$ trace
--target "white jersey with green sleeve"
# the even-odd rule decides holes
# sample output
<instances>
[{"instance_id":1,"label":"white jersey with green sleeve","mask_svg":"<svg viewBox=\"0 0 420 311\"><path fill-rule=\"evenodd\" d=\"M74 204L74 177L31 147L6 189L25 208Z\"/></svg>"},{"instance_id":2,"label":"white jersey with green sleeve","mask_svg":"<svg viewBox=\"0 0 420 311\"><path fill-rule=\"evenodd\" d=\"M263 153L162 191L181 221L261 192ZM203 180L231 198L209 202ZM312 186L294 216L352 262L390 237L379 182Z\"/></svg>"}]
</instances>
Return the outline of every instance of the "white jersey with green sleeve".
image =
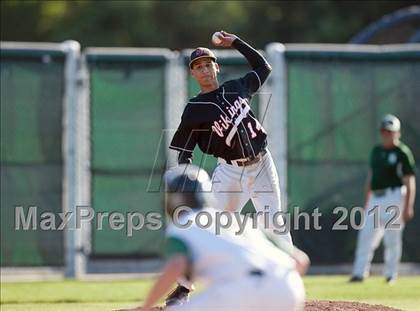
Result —
<instances>
[{"instance_id":1,"label":"white jersey with green sleeve","mask_svg":"<svg viewBox=\"0 0 420 311\"><path fill-rule=\"evenodd\" d=\"M283 269L287 271L294 269L294 261L286 254L269 241L260 230L252 228L252 222L249 218L243 233L238 235L240 228L232 214L232 225L227 229L222 229L220 234L216 234L215 226L216 214L221 212L211 208L201 210L211 216L212 220L212 225L205 229L198 227L195 220L199 212L194 212L183 216L180 220L181 224L191 219L191 226L184 229L171 224L167 228L167 236L169 243L169 251L170 255L178 253L186 254L190 260L191 264L192 279L211 283L214 282L218 283L233 279L242 277L251 271L257 269L265 271L273 271L279 269Z\"/></svg>"}]
</instances>

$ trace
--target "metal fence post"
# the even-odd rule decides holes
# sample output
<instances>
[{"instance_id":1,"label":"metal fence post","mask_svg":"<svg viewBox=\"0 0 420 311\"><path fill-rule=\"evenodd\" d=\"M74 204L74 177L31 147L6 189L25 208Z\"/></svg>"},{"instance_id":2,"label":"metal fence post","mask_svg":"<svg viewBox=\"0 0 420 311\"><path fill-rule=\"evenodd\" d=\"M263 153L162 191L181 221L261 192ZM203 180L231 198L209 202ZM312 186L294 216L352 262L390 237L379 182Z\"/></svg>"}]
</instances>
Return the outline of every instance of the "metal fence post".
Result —
<instances>
[{"instance_id":1,"label":"metal fence post","mask_svg":"<svg viewBox=\"0 0 420 311\"><path fill-rule=\"evenodd\" d=\"M65 72L64 110L63 121L63 159L64 163L63 182L63 212L73 214L64 233L65 267L65 276L71 278L75 278L84 273L85 263L85 259L83 254L81 229L76 228L76 207L80 203L80 189L78 169L78 150L79 146L77 142L78 133L80 129L78 122L78 73L80 61L80 44L75 41L66 41L62 43L63 49L66 53Z\"/></svg>"},{"instance_id":2,"label":"metal fence post","mask_svg":"<svg viewBox=\"0 0 420 311\"><path fill-rule=\"evenodd\" d=\"M263 89L260 96L269 94L268 98L261 98L260 103L265 107L260 107L260 111L266 112L265 119L265 124L268 134L269 147L276 165L278 175L281 189L282 210L286 212L287 204L287 134L287 81L285 55L285 45L278 43L271 43L267 45L266 50L268 59L273 68L269 81Z\"/></svg>"}]
</instances>

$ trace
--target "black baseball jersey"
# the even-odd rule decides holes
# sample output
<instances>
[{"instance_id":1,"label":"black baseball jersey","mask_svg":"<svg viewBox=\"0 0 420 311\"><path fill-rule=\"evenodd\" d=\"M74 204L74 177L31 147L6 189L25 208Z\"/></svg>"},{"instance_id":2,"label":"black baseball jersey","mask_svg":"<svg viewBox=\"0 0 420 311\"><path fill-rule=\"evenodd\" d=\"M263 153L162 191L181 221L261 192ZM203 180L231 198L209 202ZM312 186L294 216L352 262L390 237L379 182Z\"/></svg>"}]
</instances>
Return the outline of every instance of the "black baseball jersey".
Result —
<instances>
[{"instance_id":1,"label":"black baseball jersey","mask_svg":"<svg viewBox=\"0 0 420 311\"><path fill-rule=\"evenodd\" d=\"M271 71L271 67L260 53L240 39L236 39L232 45L242 54L246 57L252 68L246 75L238 79L228 81L224 83L217 89L208 93L200 94L189 100L184 110L180 124L170 144L169 148L180 151L179 162L191 162L193 149L197 145L205 153L228 160L233 160L256 156L266 145L266 132L251 110L250 101L252 97L265 81Z\"/></svg>"}]
</instances>

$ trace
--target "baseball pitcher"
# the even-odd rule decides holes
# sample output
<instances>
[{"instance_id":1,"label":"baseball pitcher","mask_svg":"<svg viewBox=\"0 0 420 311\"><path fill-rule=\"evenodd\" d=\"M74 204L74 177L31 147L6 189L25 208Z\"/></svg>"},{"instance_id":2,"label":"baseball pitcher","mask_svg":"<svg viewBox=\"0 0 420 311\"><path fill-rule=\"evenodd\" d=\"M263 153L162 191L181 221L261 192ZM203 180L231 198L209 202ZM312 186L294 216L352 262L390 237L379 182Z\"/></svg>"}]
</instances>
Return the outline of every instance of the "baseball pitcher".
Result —
<instances>
[{"instance_id":1,"label":"baseball pitcher","mask_svg":"<svg viewBox=\"0 0 420 311\"><path fill-rule=\"evenodd\" d=\"M192 163L193 151L196 145L206 154L210 154L218 158L218 164L212 176L213 186L213 191L217 201L214 208L232 211L240 211L250 198L257 212L270 214L267 233L275 243L287 244L292 248L292 239L287 229L279 234L279 230L275 231L273 219L277 221L277 228L284 228L283 218L272 216L281 210L279 181L274 163L267 146L267 133L250 108L250 102L253 95L257 92L268 77L271 71L271 67L260 53L235 35L221 31L216 45L222 47L232 47L238 50L248 61L252 70L242 77L219 84L217 76L220 70L216 57L211 50L199 47L192 52L189 65L191 75L199 84L201 91L197 96L189 100L182 115L180 124L170 144L170 148L179 152L178 163Z\"/></svg>"}]
</instances>

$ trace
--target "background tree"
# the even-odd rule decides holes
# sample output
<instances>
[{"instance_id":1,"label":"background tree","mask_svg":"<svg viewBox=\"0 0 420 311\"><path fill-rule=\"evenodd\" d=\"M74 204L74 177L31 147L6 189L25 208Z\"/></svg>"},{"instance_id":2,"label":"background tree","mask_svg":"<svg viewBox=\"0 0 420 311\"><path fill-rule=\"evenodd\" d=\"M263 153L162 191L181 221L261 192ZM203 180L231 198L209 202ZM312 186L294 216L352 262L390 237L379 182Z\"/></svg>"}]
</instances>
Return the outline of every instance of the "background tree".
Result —
<instances>
[{"instance_id":1,"label":"background tree","mask_svg":"<svg viewBox=\"0 0 420 311\"><path fill-rule=\"evenodd\" d=\"M329 0L317 1L139 1L32 1L5 0L1 2L1 41L63 41L67 39L77 40L84 46L147 46L177 49L207 44L212 33L216 30L223 29L237 33L261 48L269 42L275 41L291 43L308 42L331 43L346 43L355 34L375 20L398 9L416 4L418 1L335 1Z\"/></svg>"}]
</instances>

